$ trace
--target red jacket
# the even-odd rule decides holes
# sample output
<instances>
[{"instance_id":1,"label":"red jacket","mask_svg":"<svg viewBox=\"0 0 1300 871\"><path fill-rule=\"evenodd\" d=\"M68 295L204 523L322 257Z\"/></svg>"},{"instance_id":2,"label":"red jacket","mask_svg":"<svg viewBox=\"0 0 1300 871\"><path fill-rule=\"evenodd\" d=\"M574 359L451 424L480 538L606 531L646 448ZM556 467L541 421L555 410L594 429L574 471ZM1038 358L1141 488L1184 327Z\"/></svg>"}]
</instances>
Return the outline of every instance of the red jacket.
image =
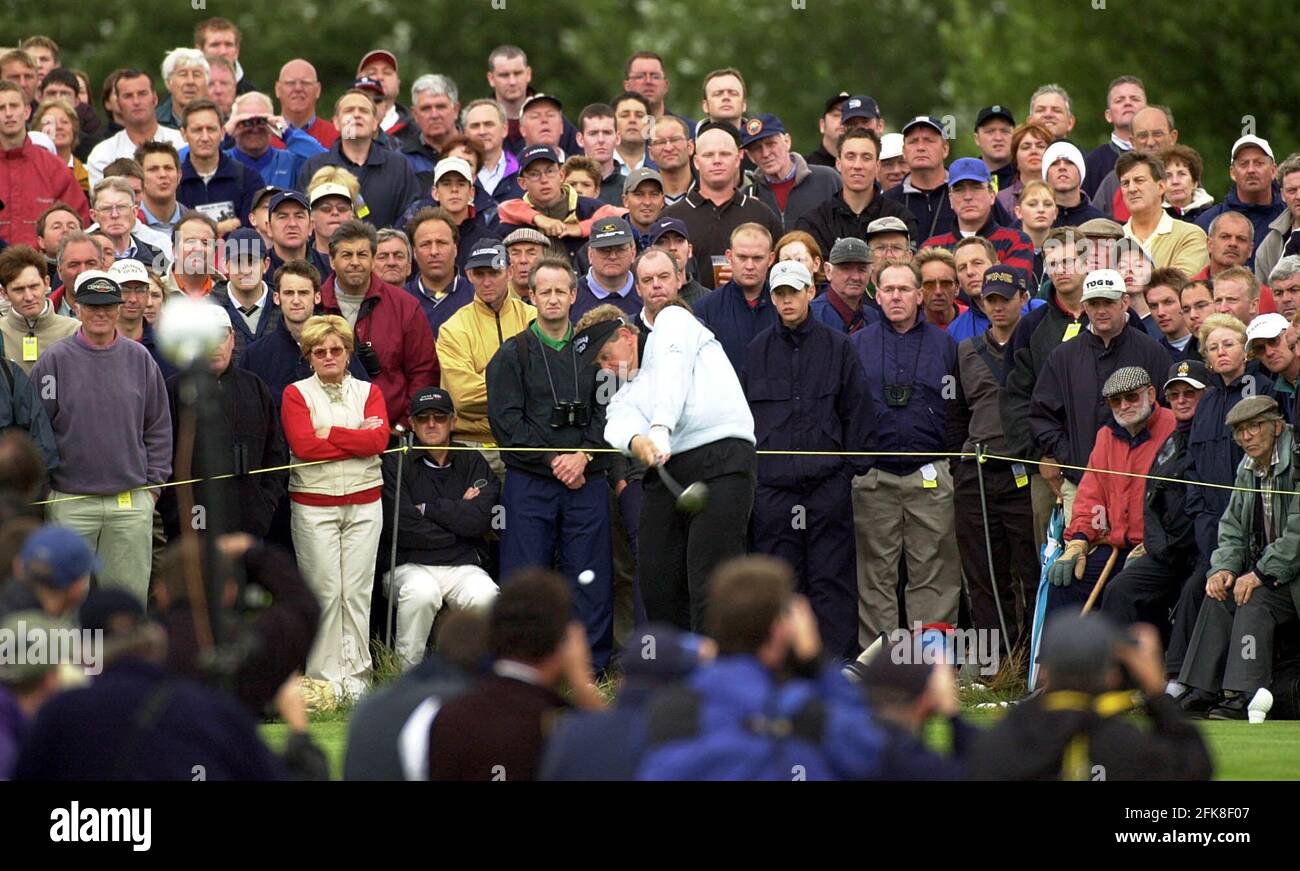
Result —
<instances>
[{"instance_id":1,"label":"red jacket","mask_svg":"<svg viewBox=\"0 0 1300 871\"><path fill-rule=\"evenodd\" d=\"M1143 541L1145 478L1089 471L1084 474L1079 485L1066 535L1066 540L1085 539L1094 544L1107 543L1120 548L1135 546ZM1145 475L1149 472L1161 447L1177 427L1173 411L1158 405L1144 430L1133 441L1117 434L1112 420L1100 429L1087 464L1090 469L1101 469Z\"/></svg>"},{"instance_id":2,"label":"red jacket","mask_svg":"<svg viewBox=\"0 0 1300 871\"><path fill-rule=\"evenodd\" d=\"M391 425L406 424L411 396L417 391L440 384L440 373L432 331L416 299L402 288L386 283L372 275L370 285L359 310L355 332L358 345L370 342L379 359L382 372L371 380L383 392ZM331 275L321 287L322 313L342 315L335 292L336 276Z\"/></svg>"},{"instance_id":3,"label":"red jacket","mask_svg":"<svg viewBox=\"0 0 1300 871\"><path fill-rule=\"evenodd\" d=\"M68 166L56 156L28 140L19 148L0 151L0 197L5 207L0 213L0 235L9 243L40 247L35 227L40 214L59 200L75 209L85 226L89 224L90 218L87 198Z\"/></svg>"}]
</instances>

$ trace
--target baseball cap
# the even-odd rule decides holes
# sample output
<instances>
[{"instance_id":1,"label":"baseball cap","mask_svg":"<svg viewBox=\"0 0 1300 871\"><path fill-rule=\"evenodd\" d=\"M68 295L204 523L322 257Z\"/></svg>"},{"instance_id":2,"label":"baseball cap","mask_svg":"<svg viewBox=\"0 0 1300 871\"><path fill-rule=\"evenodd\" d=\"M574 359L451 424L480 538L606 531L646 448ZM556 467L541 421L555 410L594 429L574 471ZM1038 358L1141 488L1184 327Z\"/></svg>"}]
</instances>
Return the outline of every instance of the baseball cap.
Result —
<instances>
[{"instance_id":1,"label":"baseball cap","mask_svg":"<svg viewBox=\"0 0 1300 871\"><path fill-rule=\"evenodd\" d=\"M533 145L522 150L518 156L520 173L533 163L539 160L547 160L557 164L561 163L559 156L555 149L546 145Z\"/></svg>"},{"instance_id":2,"label":"baseball cap","mask_svg":"<svg viewBox=\"0 0 1300 871\"><path fill-rule=\"evenodd\" d=\"M449 172L457 173L472 184L474 180L474 174L472 168L464 158L452 156L444 158L438 161L434 168L434 180L435 184Z\"/></svg>"},{"instance_id":3,"label":"baseball cap","mask_svg":"<svg viewBox=\"0 0 1300 871\"><path fill-rule=\"evenodd\" d=\"M545 246L549 246L549 240L542 232L530 227L520 227L506 236L503 242L506 248L519 243L530 243Z\"/></svg>"},{"instance_id":4,"label":"baseball cap","mask_svg":"<svg viewBox=\"0 0 1300 871\"><path fill-rule=\"evenodd\" d=\"M746 120L743 127L742 148L746 148L757 142L786 132L783 123L775 114L766 113Z\"/></svg>"},{"instance_id":5,"label":"baseball cap","mask_svg":"<svg viewBox=\"0 0 1300 871\"><path fill-rule=\"evenodd\" d=\"M873 703L880 704L895 701L899 703L912 703L925 692L934 669L939 666L933 662L917 661L896 661L893 655L875 655L861 671L862 680Z\"/></svg>"},{"instance_id":6,"label":"baseball cap","mask_svg":"<svg viewBox=\"0 0 1300 871\"><path fill-rule=\"evenodd\" d=\"M1285 332L1291 324L1284 315L1277 313L1268 313L1259 315L1252 319L1247 329L1247 348L1255 339L1270 339L1275 338Z\"/></svg>"},{"instance_id":7,"label":"baseball cap","mask_svg":"<svg viewBox=\"0 0 1300 871\"><path fill-rule=\"evenodd\" d=\"M1086 165L1084 157L1080 149L1073 143L1067 140L1056 140L1045 150L1042 161L1042 176L1046 180L1051 165L1063 158L1068 160L1075 165L1079 172L1081 182L1086 176Z\"/></svg>"},{"instance_id":8,"label":"baseball cap","mask_svg":"<svg viewBox=\"0 0 1300 871\"><path fill-rule=\"evenodd\" d=\"M19 554L23 578L49 588L66 589L71 586L84 575L102 570L101 562L80 535L67 527L54 524L45 524L30 534L24 542Z\"/></svg>"},{"instance_id":9,"label":"baseball cap","mask_svg":"<svg viewBox=\"0 0 1300 871\"><path fill-rule=\"evenodd\" d=\"M283 189L274 185L268 185L258 190L254 196L250 208L256 210L266 198L282 191Z\"/></svg>"},{"instance_id":10,"label":"baseball cap","mask_svg":"<svg viewBox=\"0 0 1300 871\"><path fill-rule=\"evenodd\" d=\"M500 240L493 238L484 238L477 241L466 260L464 268L467 271L473 268L489 268L500 271L506 269L509 263L509 258L505 246Z\"/></svg>"},{"instance_id":11,"label":"baseball cap","mask_svg":"<svg viewBox=\"0 0 1300 871\"><path fill-rule=\"evenodd\" d=\"M898 133L886 133L881 138L881 146L879 160L882 161L902 157L904 143L902 134Z\"/></svg>"},{"instance_id":12,"label":"baseball cap","mask_svg":"<svg viewBox=\"0 0 1300 871\"><path fill-rule=\"evenodd\" d=\"M787 260L776 263L771 269L769 275L769 286L773 293L780 287L788 287L797 290L803 290L813 285L813 278L806 266L797 261Z\"/></svg>"},{"instance_id":13,"label":"baseball cap","mask_svg":"<svg viewBox=\"0 0 1300 871\"><path fill-rule=\"evenodd\" d=\"M997 104L980 109L977 115L975 123L975 131L984 125L987 121L997 118L1001 118L1005 120L1014 127L1015 125L1015 119L1011 112L1005 107L999 104Z\"/></svg>"},{"instance_id":14,"label":"baseball cap","mask_svg":"<svg viewBox=\"0 0 1300 871\"><path fill-rule=\"evenodd\" d=\"M241 227L228 235L225 240L225 246L227 261L237 259L241 262L264 259L267 255L265 242L256 230L246 227Z\"/></svg>"},{"instance_id":15,"label":"baseball cap","mask_svg":"<svg viewBox=\"0 0 1300 871\"><path fill-rule=\"evenodd\" d=\"M592 225L589 244L589 248L601 248L612 247L635 243L635 238L628 223L622 218L615 217L606 219Z\"/></svg>"},{"instance_id":16,"label":"baseball cap","mask_svg":"<svg viewBox=\"0 0 1300 871\"><path fill-rule=\"evenodd\" d=\"M1028 274L1026 270L1020 267L998 264L994 264L986 269L983 274L980 292L982 296L997 295L1007 298L1013 298L1019 293L1028 291Z\"/></svg>"},{"instance_id":17,"label":"baseball cap","mask_svg":"<svg viewBox=\"0 0 1300 871\"><path fill-rule=\"evenodd\" d=\"M832 245L827 261L833 265L847 263L869 263L871 259L870 250L865 241L856 237L844 237L836 240Z\"/></svg>"},{"instance_id":18,"label":"baseball cap","mask_svg":"<svg viewBox=\"0 0 1300 871\"><path fill-rule=\"evenodd\" d=\"M101 587L89 593L79 610L79 622L84 630L101 630L106 638L121 634L128 634L147 621L143 603L138 597L122 588L110 587Z\"/></svg>"},{"instance_id":19,"label":"baseball cap","mask_svg":"<svg viewBox=\"0 0 1300 871\"><path fill-rule=\"evenodd\" d=\"M1183 382L1196 389L1205 389L1209 383L1210 374L1207 366L1202 362L1194 360L1185 360L1174 364L1170 367L1167 378L1162 389L1166 390L1173 382Z\"/></svg>"},{"instance_id":20,"label":"baseball cap","mask_svg":"<svg viewBox=\"0 0 1300 871\"><path fill-rule=\"evenodd\" d=\"M676 233L689 242L690 236L686 225L682 220L675 218L661 218L652 225L648 233L648 242L652 245L665 235L669 233Z\"/></svg>"},{"instance_id":21,"label":"baseball cap","mask_svg":"<svg viewBox=\"0 0 1300 871\"><path fill-rule=\"evenodd\" d=\"M1047 621L1040 650L1039 663L1057 673L1102 672L1113 658L1115 649L1120 640L1119 632L1109 618L1099 613L1085 615L1059 610Z\"/></svg>"},{"instance_id":22,"label":"baseball cap","mask_svg":"<svg viewBox=\"0 0 1300 871\"><path fill-rule=\"evenodd\" d=\"M387 50L379 49L374 49L366 53L358 64L357 71L358 76L365 67L371 62L375 60L381 60L386 62L393 67L396 72L398 69L398 63L395 54Z\"/></svg>"},{"instance_id":23,"label":"baseball cap","mask_svg":"<svg viewBox=\"0 0 1300 871\"><path fill-rule=\"evenodd\" d=\"M520 115L526 112L532 105L543 102L549 102L553 104L557 110L563 111L563 105L559 98L551 95L539 92L528 96L523 102L520 107Z\"/></svg>"},{"instance_id":24,"label":"baseball cap","mask_svg":"<svg viewBox=\"0 0 1300 871\"><path fill-rule=\"evenodd\" d=\"M876 119L882 116L877 103L872 97L863 95L855 95L846 100L841 110L841 123L856 118Z\"/></svg>"},{"instance_id":25,"label":"baseball cap","mask_svg":"<svg viewBox=\"0 0 1300 871\"><path fill-rule=\"evenodd\" d=\"M1241 148L1248 146L1254 146L1260 149L1272 160L1274 160L1274 154L1268 141L1252 134L1246 134L1237 139L1232 147L1230 159L1234 159Z\"/></svg>"},{"instance_id":26,"label":"baseball cap","mask_svg":"<svg viewBox=\"0 0 1300 871\"><path fill-rule=\"evenodd\" d=\"M233 329L232 323L228 311L224 305L213 304L208 307L207 313L211 319L213 326L223 331L229 331Z\"/></svg>"},{"instance_id":27,"label":"baseball cap","mask_svg":"<svg viewBox=\"0 0 1300 871\"><path fill-rule=\"evenodd\" d=\"M1085 279L1081 301L1098 298L1117 300L1122 299L1126 292L1126 287L1123 279L1118 271L1111 269L1101 269L1089 272Z\"/></svg>"},{"instance_id":28,"label":"baseball cap","mask_svg":"<svg viewBox=\"0 0 1300 871\"><path fill-rule=\"evenodd\" d=\"M300 205L304 208L310 209L310 204L306 197L301 193L293 190L283 190L273 196L268 205L268 213L272 213L282 204L286 202L294 202Z\"/></svg>"},{"instance_id":29,"label":"baseball cap","mask_svg":"<svg viewBox=\"0 0 1300 871\"><path fill-rule=\"evenodd\" d=\"M952 162L949 171L948 183L950 187L960 182L967 181L973 181L985 184L990 184L992 180L991 174L982 160L977 158L961 158Z\"/></svg>"},{"instance_id":30,"label":"baseball cap","mask_svg":"<svg viewBox=\"0 0 1300 871\"><path fill-rule=\"evenodd\" d=\"M382 98L384 95L384 88L382 82L371 77L365 76L358 76L354 81L352 85L352 89L366 91L377 97Z\"/></svg>"},{"instance_id":31,"label":"baseball cap","mask_svg":"<svg viewBox=\"0 0 1300 871\"><path fill-rule=\"evenodd\" d=\"M0 657L0 685L8 684L15 685L31 682L60 667L58 645L50 643L60 632L67 631L70 627L48 616L44 611L33 609L13 612L0 619L0 637L13 638L14 650L29 650L46 648L48 655L29 657L10 656Z\"/></svg>"},{"instance_id":32,"label":"baseball cap","mask_svg":"<svg viewBox=\"0 0 1300 871\"><path fill-rule=\"evenodd\" d=\"M88 270L77 276L74 289L75 301L80 305L107 305L118 304L122 302L120 285L109 273L101 270Z\"/></svg>"},{"instance_id":33,"label":"baseball cap","mask_svg":"<svg viewBox=\"0 0 1300 871\"><path fill-rule=\"evenodd\" d=\"M824 105L823 115L827 114L832 111L835 107L845 102L850 98L850 94L846 91L842 91L837 94L827 99Z\"/></svg>"},{"instance_id":34,"label":"baseball cap","mask_svg":"<svg viewBox=\"0 0 1300 871\"><path fill-rule=\"evenodd\" d=\"M623 193L629 193L635 191L640 184L646 181L653 181L659 183L661 190L663 187L663 182L661 174L655 169L645 167L641 167L629 173L624 182L623 187Z\"/></svg>"},{"instance_id":35,"label":"baseball cap","mask_svg":"<svg viewBox=\"0 0 1300 871\"><path fill-rule=\"evenodd\" d=\"M1110 375L1104 383L1102 389L1102 396L1106 398L1147 387L1152 386L1150 375L1144 368L1137 366L1126 366L1119 369Z\"/></svg>"},{"instance_id":36,"label":"baseball cap","mask_svg":"<svg viewBox=\"0 0 1300 871\"><path fill-rule=\"evenodd\" d=\"M688 677L701 663L704 637L696 634L683 631L666 623L651 623L639 628L634 634L636 655L628 647L621 660L624 673L628 678L651 679L673 681Z\"/></svg>"},{"instance_id":37,"label":"baseball cap","mask_svg":"<svg viewBox=\"0 0 1300 871\"><path fill-rule=\"evenodd\" d=\"M934 130L943 136L944 132L944 128L942 122L938 119L932 116L918 115L905 124L901 131L902 135L906 136L909 131L918 126L927 126Z\"/></svg>"},{"instance_id":38,"label":"baseball cap","mask_svg":"<svg viewBox=\"0 0 1300 871\"><path fill-rule=\"evenodd\" d=\"M127 258L115 261L107 271L107 275L118 283L119 287L129 282L148 284L149 280L148 272L144 265L137 260Z\"/></svg>"},{"instance_id":39,"label":"baseball cap","mask_svg":"<svg viewBox=\"0 0 1300 871\"><path fill-rule=\"evenodd\" d=\"M886 216L874 220L869 223L863 238L869 241L873 236L888 233L902 233L910 239L910 232L907 225L902 219L895 216Z\"/></svg>"},{"instance_id":40,"label":"baseball cap","mask_svg":"<svg viewBox=\"0 0 1300 871\"><path fill-rule=\"evenodd\" d=\"M333 182L318 185L309 192L310 199L310 203L313 207L320 201L330 196L338 196L352 202L352 197L350 191L344 185Z\"/></svg>"},{"instance_id":41,"label":"baseball cap","mask_svg":"<svg viewBox=\"0 0 1300 871\"><path fill-rule=\"evenodd\" d=\"M412 398L409 413L411 417L430 410L447 414L454 413L454 405L449 393L441 388L428 388L419 392Z\"/></svg>"},{"instance_id":42,"label":"baseball cap","mask_svg":"<svg viewBox=\"0 0 1300 871\"><path fill-rule=\"evenodd\" d=\"M1256 395L1240 400L1229 412L1226 417L1225 422L1230 429L1242 424L1257 419L1268 420L1283 419L1276 400L1270 397Z\"/></svg>"}]
</instances>

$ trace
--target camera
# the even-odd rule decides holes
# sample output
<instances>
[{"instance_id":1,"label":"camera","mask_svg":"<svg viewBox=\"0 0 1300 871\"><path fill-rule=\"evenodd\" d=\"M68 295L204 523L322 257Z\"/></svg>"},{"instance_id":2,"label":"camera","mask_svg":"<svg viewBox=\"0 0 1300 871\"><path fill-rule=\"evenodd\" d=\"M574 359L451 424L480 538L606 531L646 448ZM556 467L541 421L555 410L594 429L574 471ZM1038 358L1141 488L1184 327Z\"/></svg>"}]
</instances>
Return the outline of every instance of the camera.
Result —
<instances>
[{"instance_id":1,"label":"camera","mask_svg":"<svg viewBox=\"0 0 1300 871\"><path fill-rule=\"evenodd\" d=\"M362 365L367 373L372 379L378 376L382 371L382 367L377 353L373 348L370 342L366 341L357 345L355 351L355 355Z\"/></svg>"},{"instance_id":2,"label":"camera","mask_svg":"<svg viewBox=\"0 0 1300 871\"><path fill-rule=\"evenodd\" d=\"M910 385L889 384L884 386L884 396L887 406L898 408L907 406L912 398L914 387Z\"/></svg>"},{"instance_id":3,"label":"camera","mask_svg":"<svg viewBox=\"0 0 1300 871\"><path fill-rule=\"evenodd\" d=\"M576 401L557 401L552 410L549 423L552 428L556 429L568 426L585 427L591 422L591 410L586 402Z\"/></svg>"}]
</instances>

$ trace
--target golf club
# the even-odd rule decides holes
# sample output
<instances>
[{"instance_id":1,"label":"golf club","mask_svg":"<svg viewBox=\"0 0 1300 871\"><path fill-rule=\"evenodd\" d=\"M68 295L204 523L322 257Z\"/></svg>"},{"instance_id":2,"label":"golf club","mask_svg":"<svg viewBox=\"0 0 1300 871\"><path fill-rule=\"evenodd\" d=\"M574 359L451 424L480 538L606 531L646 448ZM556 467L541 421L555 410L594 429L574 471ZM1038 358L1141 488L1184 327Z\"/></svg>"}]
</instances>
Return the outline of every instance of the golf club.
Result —
<instances>
[{"instance_id":1,"label":"golf club","mask_svg":"<svg viewBox=\"0 0 1300 871\"><path fill-rule=\"evenodd\" d=\"M659 464L656 468L665 485L676 498L676 506L679 511L692 514L700 512L706 506L708 498L708 486L703 482L696 482L684 488L667 472L663 464Z\"/></svg>"}]
</instances>

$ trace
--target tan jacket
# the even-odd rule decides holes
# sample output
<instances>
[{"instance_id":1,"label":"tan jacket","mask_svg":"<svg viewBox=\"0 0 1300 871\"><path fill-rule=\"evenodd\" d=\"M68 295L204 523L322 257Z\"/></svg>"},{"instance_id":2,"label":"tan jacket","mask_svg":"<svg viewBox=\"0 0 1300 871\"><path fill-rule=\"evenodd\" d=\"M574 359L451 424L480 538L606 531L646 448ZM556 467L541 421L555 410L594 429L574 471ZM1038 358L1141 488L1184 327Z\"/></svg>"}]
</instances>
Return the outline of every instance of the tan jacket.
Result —
<instances>
[{"instance_id":1,"label":"tan jacket","mask_svg":"<svg viewBox=\"0 0 1300 871\"><path fill-rule=\"evenodd\" d=\"M10 309L0 321L0 333L3 337L4 357L17 363L29 375L37 359L24 360L23 338L33 334L37 341L36 357L54 344L76 333L81 323L76 319L55 313L52 305L47 301L45 309L36 319L30 321Z\"/></svg>"}]
</instances>

